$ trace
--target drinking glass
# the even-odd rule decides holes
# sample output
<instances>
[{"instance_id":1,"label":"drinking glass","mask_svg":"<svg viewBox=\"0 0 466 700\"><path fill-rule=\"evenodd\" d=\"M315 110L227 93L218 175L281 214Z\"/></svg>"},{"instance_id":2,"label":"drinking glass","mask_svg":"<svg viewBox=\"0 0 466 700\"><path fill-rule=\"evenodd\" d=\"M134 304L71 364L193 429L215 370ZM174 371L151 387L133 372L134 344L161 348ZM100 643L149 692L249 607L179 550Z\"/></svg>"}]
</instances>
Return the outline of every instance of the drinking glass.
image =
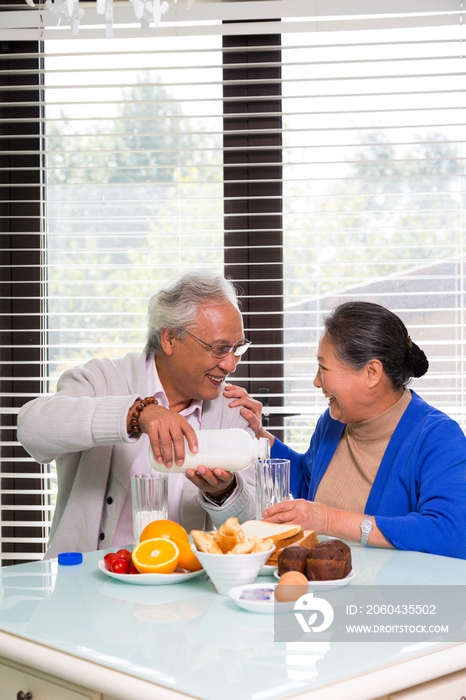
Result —
<instances>
[{"instance_id":1,"label":"drinking glass","mask_svg":"<svg viewBox=\"0 0 466 700\"><path fill-rule=\"evenodd\" d=\"M134 544L138 543L142 531L146 525L153 521L161 519L167 519L168 511L168 475L156 472L145 474L131 476L133 527L133 532Z\"/></svg>"},{"instance_id":2,"label":"drinking glass","mask_svg":"<svg viewBox=\"0 0 466 700\"><path fill-rule=\"evenodd\" d=\"M286 501L290 499L290 460L274 458L255 461L255 481L256 503L256 519L262 519L262 512L267 508L282 501Z\"/></svg>"}]
</instances>

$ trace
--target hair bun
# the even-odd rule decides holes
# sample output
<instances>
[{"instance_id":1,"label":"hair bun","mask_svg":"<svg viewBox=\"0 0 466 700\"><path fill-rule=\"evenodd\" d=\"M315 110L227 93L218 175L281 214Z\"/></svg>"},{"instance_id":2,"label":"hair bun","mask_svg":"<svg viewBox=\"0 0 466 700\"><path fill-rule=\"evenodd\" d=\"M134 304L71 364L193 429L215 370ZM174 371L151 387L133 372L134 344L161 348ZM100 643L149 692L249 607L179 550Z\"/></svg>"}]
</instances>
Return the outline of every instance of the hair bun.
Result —
<instances>
[{"instance_id":1,"label":"hair bun","mask_svg":"<svg viewBox=\"0 0 466 700\"><path fill-rule=\"evenodd\" d=\"M415 343L408 336L407 341L407 362L413 376L417 378L421 377L428 371L429 363L424 351Z\"/></svg>"}]
</instances>

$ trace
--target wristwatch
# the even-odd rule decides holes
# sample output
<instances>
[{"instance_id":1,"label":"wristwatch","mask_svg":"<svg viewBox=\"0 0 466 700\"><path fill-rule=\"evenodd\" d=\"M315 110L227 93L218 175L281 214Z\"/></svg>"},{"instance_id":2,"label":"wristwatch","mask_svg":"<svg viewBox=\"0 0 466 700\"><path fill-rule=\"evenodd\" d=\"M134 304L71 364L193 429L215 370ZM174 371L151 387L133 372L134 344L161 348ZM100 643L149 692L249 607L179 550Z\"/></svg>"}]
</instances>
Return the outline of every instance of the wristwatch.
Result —
<instances>
[{"instance_id":1,"label":"wristwatch","mask_svg":"<svg viewBox=\"0 0 466 700\"><path fill-rule=\"evenodd\" d=\"M368 541L369 536L373 528L372 520L372 516L365 514L363 520L360 525L361 537L360 541L362 545L366 545Z\"/></svg>"}]
</instances>

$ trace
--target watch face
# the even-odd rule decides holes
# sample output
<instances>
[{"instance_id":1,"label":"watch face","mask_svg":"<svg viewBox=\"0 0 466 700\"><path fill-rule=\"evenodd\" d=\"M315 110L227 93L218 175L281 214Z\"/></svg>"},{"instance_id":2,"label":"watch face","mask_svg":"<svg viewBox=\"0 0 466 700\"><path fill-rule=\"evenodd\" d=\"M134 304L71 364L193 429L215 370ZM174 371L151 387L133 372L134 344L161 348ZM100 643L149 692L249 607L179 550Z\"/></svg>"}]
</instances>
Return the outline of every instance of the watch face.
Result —
<instances>
[{"instance_id":1,"label":"watch face","mask_svg":"<svg viewBox=\"0 0 466 700\"><path fill-rule=\"evenodd\" d=\"M372 529L372 524L369 522L366 521L361 524L361 528L362 532L366 533L370 533Z\"/></svg>"}]
</instances>

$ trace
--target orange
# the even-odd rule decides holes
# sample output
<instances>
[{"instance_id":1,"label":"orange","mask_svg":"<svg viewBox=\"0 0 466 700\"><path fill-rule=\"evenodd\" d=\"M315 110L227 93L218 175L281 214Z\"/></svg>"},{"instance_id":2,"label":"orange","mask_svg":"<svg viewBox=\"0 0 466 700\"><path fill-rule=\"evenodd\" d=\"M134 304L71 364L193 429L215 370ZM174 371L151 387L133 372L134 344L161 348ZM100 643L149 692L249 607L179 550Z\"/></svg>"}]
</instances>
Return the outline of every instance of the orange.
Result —
<instances>
[{"instance_id":1,"label":"orange","mask_svg":"<svg viewBox=\"0 0 466 700\"><path fill-rule=\"evenodd\" d=\"M188 532L179 524L170 520L157 520L148 524L143 530L140 537L140 543L144 540L162 537L173 539L177 539L185 542L189 542Z\"/></svg>"},{"instance_id":2,"label":"orange","mask_svg":"<svg viewBox=\"0 0 466 700\"><path fill-rule=\"evenodd\" d=\"M192 552L190 543L174 538L170 538L171 541L175 542L178 548L180 553L179 557L178 566L191 572L197 571L203 568L196 555Z\"/></svg>"},{"instance_id":3,"label":"orange","mask_svg":"<svg viewBox=\"0 0 466 700\"><path fill-rule=\"evenodd\" d=\"M166 538L151 538L143 541L136 545L132 552L132 560L135 566L140 573L161 573L168 574L173 572L177 567L180 554L178 547L176 543Z\"/></svg>"}]
</instances>

